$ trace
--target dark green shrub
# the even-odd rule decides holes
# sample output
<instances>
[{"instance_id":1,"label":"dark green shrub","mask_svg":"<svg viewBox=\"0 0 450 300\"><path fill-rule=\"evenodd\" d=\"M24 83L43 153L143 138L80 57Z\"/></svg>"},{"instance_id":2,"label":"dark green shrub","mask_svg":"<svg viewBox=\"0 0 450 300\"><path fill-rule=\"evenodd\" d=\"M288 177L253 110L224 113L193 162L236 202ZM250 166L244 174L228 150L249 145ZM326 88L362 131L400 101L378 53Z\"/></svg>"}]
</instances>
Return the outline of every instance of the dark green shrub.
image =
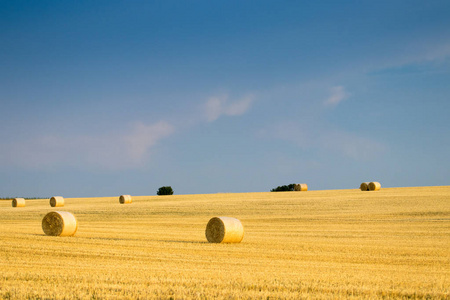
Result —
<instances>
[{"instance_id":1,"label":"dark green shrub","mask_svg":"<svg viewBox=\"0 0 450 300\"><path fill-rule=\"evenodd\" d=\"M173 195L173 190L171 186L162 186L164 187L160 187L157 192L157 195Z\"/></svg>"},{"instance_id":2,"label":"dark green shrub","mask_svg":"<svg viewBox=\"0 0 450 300\"><path fill-rule=\"evenodd\" d=\"M271 192L286 191L294 191L294 188L295 184L290 184L288 185L278 186L278 187L271 190Z\"/></svg>"}]
</instances>

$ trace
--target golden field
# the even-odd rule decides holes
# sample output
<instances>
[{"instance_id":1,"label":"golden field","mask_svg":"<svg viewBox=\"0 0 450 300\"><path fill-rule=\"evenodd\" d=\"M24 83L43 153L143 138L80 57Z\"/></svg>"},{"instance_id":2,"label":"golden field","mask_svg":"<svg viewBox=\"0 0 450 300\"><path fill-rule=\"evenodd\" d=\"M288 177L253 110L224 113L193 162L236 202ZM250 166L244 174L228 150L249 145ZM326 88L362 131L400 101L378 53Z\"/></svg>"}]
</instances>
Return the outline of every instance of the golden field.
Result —
<instances>
[{"instance_id":1,"label":"golden field","mask_svg":"<svg viewBox=\"0 0 450 300\"><path fill-rule=\"evenodd\" d=\"M92 198L65 198L65 207L51 208L48 199L27 200L25 208L13 208L10 201L0 201L0 297L4 299L149 299L201 299L220 298L233 299L364 298L419 298L450 299L450 186L439 187L385 188L375 192L362 192L358 190L333 190L323 191L157 196L133 196L133 204L119 204L118 197ZM238 244L211 244L206 242L205 229L210 217L228 216L240 219L246 232L243 241ZM78 219L79 226L75 237L45 237L40 224L46 213L56 210L72 212Z\"/></svg>"}]
</instances>

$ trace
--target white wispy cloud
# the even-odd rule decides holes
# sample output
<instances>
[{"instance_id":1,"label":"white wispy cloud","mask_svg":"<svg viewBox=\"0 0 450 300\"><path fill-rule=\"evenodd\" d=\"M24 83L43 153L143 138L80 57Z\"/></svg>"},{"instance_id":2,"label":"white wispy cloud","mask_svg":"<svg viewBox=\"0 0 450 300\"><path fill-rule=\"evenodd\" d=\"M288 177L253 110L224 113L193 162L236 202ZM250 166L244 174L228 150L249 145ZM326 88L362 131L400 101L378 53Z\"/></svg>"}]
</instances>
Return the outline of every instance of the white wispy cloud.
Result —
<instances>
[{"instance_id":1,"label":"white wispy cloud","mask_svg":"<svg viewBox=\"0 0 450 300\"><path fill-rule=\"evenodd\" d=\"M328 151L333 151L338 152L347 157L360 161L371 160L383 153L387 150L387 146L367 136L362 136L352 133L335 129L327 130L324 134L320 135L316 141L317 146Z\"/></svg>"},{"instance_id":2,"label":"white wispy cloud","mask_svg":"<svg viewBox=\"0 0 450 300\"><path fill-rule=\"evenodd\" d=\"M350 96L350 94L346 92L344 87L342 86L336 86L331 88L331 94L324 102L325 105L328 106L335 106L339 104L341 102L346 99Z\"/></svg>"},{"instance_id":3,"label":"white wispy cloud","mask_svg":"<svg viewBox=\"0 0 450 300\"><path fill-rule=\"evenodd\" d=\"M137 163L141 162L150 149L159 141L164 138L170 135L174 132L174 128L171 124L162 121L155 124L149 125L139 122L135 124L132 131L128 134L122 137L127 146L127 150L128 156L131 160L137 162Z\"/></svg>"},{"instance_id":4,"label":"white wispy cloud","mask_svg":"<svg viewBox=\"0 0 450 300\"><path fill-rule=\"evenodd\" d=\"M428 49L424 54L422 59L426 60L427 61L441 61L450 58L450 42L445 43L441 44L440 45L428 48ZM420 57L418 60L420 61Z\"/></svg>"},{"instance_id":5,"label":"white wispy cloud","mask_svg":"<svg viewBox=\"0 0 450 300\"><path fill-rule=\"evenodd\" d=\"M90 168L97 168L114 170L139 168L149 160L151 149L163 139L174 133L175 129L171 124L163 121L153 124L147 124L140 122L134 123L126 131L119 133L112 133L101 135L80 135L74 136L52 135L45 135L26 140L11 142L0 151L0 164L25 168L40 169L49 169L61 167Z\"/></svg>"},{"instance_id":6,"label":"white wispy cloud","mask_svg":"<svg viewBox=\"0 0 450 300\"><path fill-rule=\"evenodd\" d=\"M387 149L386 145L374 139L337 129L328 128L312 122L307 123L295 122L283 122L267 127L260 132L260 136L266 138L284 140L292 143L302 149L314 149L330 153L336 153L342 156L351 158L358 161L368 160L383 154Z\"/></svg>"},{"instance_id":7,"label":"white wispy cloud","mask_svg":"<svg viewBox=\"0 0 450 300\"><path fill-rule=\"evenodd\" d=\"M217 120L223 112L223 108L224 104L226 101L226 96L221 96L219 97L212 97L206 102L205 107L205 112L208 122L211 122Z\"/></svg>"},{"instance_id":8,"label":"white wispy cloud","mask_svg":"<svg viewBox=\"0 0 450 300\"><path fill-rule=\"evenodd\" d=\"M237 100L229 102L228 94L219 96L210 97L204 106L205 110L205 115L208 122L216 121L220 116L224 115L229 116L236 116L245 114L249 110L255 99L254 95L247 95Z\"/></svg>"},{"instance_id":9,"label":"white wispy cloud","mask_svg":"<svg viewBox=\"0 0 450 300\"><path fill-rule=\"evenodd\" d=\"M402 68L420 66L429 72L435 70L440 71L442 67L447 73L450 57L450 42L440 37L438 38L434 37L429 39L415 40L404 45L401 52L399 51L391 54L387 56L383 55L378 56L378 55L371 59L371 63L366 70L366 73L371 74L377 74Z\"/></svg>"},{"instance_id":10,"label":"white wispy cloud","mask_svg":"<svg viewBox=\"0 0 450 300\"><path fill-rule=\"evenodd\" d=\"M176 129L183 130L188 130L206 119L209 123L216 120L222 116L237 116L245 114L250 108L253 103L255 97L251 94L235 100L230 100L227 95L223 95L209 98L202 108L204 113L194 113L185 119L179 119L173 122L163 121L150 124L138 121L124 126L123 130L112 132L67 135L61 134L37 134L30 138L8 142L0 150L0 166L9 166L30 169L44 170L70 167L84 169L92 168L110 170L135 169L146 165L152 156L152 151L161 141L175 133Z\"/></svg>"}]
</instances>

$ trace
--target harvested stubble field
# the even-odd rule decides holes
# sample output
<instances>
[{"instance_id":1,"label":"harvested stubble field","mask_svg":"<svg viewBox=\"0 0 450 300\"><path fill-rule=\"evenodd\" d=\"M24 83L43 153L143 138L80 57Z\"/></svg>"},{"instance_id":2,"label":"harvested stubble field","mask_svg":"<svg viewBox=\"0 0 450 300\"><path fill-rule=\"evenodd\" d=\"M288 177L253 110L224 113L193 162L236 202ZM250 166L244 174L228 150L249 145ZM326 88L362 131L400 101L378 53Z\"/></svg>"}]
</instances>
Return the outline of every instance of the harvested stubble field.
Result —
<instances>
[{"instance_id":1,"label":"harvested stubble field","mask_svg":"<svg viewBox=\"0 0 450 300\"><path fill-rule=\"evenodd\" d=\"M358 189L322 191L133 197L133 204L119 205L118 197L100 198L67 198L62 210L72 212L78 219L79 227L75 237L59 237L45 236L41 228L41 222L46 213L55 209L48 206L48 199L28 200L25 208L11 208L11 201L0 201L0 296L5 299L47 299L172 298L176 299L205 298L269 299L274 298L425 298L446 299L450 298L450 186L441 187L385 188L376 192L362 192ZM246 231L243 241L238 244L211 244L206 242L205 228L210 218L215 216L230 216L240 219Z\"/></svg>"}]
</instances>

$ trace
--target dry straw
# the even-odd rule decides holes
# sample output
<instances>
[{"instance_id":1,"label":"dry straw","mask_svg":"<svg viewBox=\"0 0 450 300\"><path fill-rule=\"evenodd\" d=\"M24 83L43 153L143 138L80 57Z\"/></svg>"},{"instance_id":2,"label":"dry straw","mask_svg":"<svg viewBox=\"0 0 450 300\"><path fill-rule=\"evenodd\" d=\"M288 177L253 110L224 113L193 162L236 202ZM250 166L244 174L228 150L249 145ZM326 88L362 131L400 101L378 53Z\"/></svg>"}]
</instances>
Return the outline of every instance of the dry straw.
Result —
<instances>
[{"instance_id":1,"label":"dry straw","mask_svg":"<svg viewBox=\"0 0 450 300\"><path fill-rule=\"evenodd\" d=\"M295 184L294 187L294 191L307 191L308 189L308 187L306 183L303 183L299 184Z\"/></svg>"},{"instance_id":2,"label":"dry straw","mask_svg":"<svg viewBox=\"0 0 450 300\"><path fill-rule=\"evenodd\" d=\"M12 207L25 207L25 199L23 198L14 198L12 201Z\"/></svg>"},{"instance_id":3,"label":"dry straw","mask_svg":"<svg viewBox=\"0 0 450 300\"><path fill-rule=\"evenodd\" d=\"M369 185L369 190L372 191L377 191L381 189L381 184L378 182L370 182Z\"/></svg>"},{"instance_id":4,"label":"dry straw","mask_svg":"<svg viewBox=\"0 0 450 300\"><path fill-rule=\"evenodd\" d=\"M360 187L361 191L369 191L369 182L365 182L361 183Z\"/></svg>"},{"instance_id":5,"label":"dry straw","mask_svg":"<svg viewBox=\"0 0 450 300\"><path fill-rule=\"evenodd\" d=\"M50 198L50 203L51 207L63 207L64 205L64 198L60 196L57 196Z\"/></svg>"},{"instance_id":6,"label":"dry straw","mask_svg":"<svg viewBox=\"0 0 450 300\"><path fill-rule=\"evenodd\" d=\"M121 195L119 198L120 205L121 204L130 204L132 203L132 199L131 195Z\"/></svg>"},{"instance_id":7,"label":"dry straw","mask_svg":"<svg viewBox=\"0 0 450 300\"><path fill-rule=\"evenodd\" d=\"M77 220L73 214L69 212L61 211L53 211L55 212L50 212L46 214L42 221L42 229L46 235L55 236L72 236L76 233L78 226Z\"/></svg>"},{"instance_id":8,"label":"dry straw","mask_svg":"<svg viewBox=\"0 0 450 300\"><path fill-rule=\"evenodd\" d=\"M206 228L205 233L208 242L213 243L240 243L244 236L244 229L241 223L238 219L230 217L214 217L209 220Z\"/></svg>"}]
</instances>

